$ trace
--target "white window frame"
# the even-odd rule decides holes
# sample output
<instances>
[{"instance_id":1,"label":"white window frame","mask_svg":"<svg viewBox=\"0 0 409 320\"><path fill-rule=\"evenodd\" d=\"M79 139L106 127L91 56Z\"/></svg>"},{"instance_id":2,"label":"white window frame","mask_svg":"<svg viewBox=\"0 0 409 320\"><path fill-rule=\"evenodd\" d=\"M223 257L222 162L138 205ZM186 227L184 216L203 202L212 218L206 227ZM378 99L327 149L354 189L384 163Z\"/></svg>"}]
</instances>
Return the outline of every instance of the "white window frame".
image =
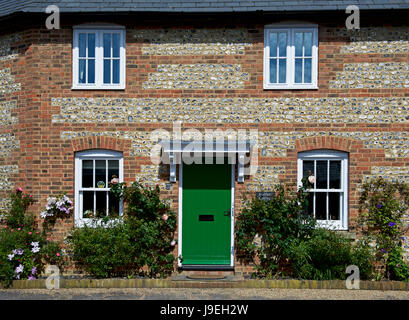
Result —
<instances>
[{"instance_id":1,"label":"white window frame","mask_svg":"<svg viewBox=\"0 0 409 320\"><path fill-rule=\"evenodd\" d=\"M314 24L275 24L265 26L264 33L264 62L263 85L264 89L275 89L279 90L292 89L318 89L318 25ZM312 32L313 37L312 40L312 66L311 83L295 83L295 44L294 46L295 32ZM286 79L286 83L270 83L270 53L269 36L270 32L287 32L287 56Z\"/></svg>"},{"instance_id":2,"label":"white window frame","mask_svg":"<svg viewBox=\"0 0 409 320\"><path fill-rule=\"evenodd\" d=\"M125 44L126 32L125 27L108 25L108 26L84 25L73 27L73 73L72 71L73 76L72 89L93 90L121 90L125 89L126 75L126 51ZM103 33L105 32L120 33L120 76L118 84L104 84L103 81ZM96 37L95 42L95 84L79 83L79 33L95 33Z\"/></svg>"},{"instance_id":3,"label":"white window frame","mask_svg":"<svg viewBox=\"0 0 409 320\"><path fill-rule=\"evenodd\" d=\"M341 160L341 189L314 189L314 191L331 192L342 192L343 194L342 208L340 208L340 220L335 221L333 220L317 220L317 226L334 230L348 230L348 160L348 153L339 151L331 150L316 150L301 152L298 155L298 162L297 169L298 175L298 187L302 187L303 169L303 160Z\"/></svg>"},{"instance_id":4,"label":"white window frame","mask_svg":"<svg viewBox=\"0 0 409 320\"><path fill-rule=\"evenodd\" d=\"M96 225L102 221L102 219L88 218L82 218L82 202L80 192L85 191L109 191L109 188L82 188L82 160L119 160L119 182L123 182L123 153L109 150L95 149L78 152L75 155L75 223L76 227L83 227L84 225L91 226ZM123 213L123 201L121 200L119 204L119 219L111 219L110 222L113 223L121 220Z\"/></svg>"}]
</instances>

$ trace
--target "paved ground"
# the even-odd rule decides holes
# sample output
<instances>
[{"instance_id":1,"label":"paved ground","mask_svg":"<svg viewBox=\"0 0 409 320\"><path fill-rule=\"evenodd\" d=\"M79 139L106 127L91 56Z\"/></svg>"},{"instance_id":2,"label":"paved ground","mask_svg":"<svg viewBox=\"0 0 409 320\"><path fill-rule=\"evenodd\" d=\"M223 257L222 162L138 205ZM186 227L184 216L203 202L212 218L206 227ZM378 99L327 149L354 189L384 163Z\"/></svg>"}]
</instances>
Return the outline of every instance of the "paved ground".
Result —
<instances>
[{"instance_id":1,"label":"paved ground","mask_svg":"<svg viewBox=\"0 0 409 320\"><path fill-rule=\"evenodd\" d=\"M22 289L18 290L14 289L0 290L0 300L69 300L73 299L78 300L149 300L234 300L232 299L245 300L310 300L409 300L409 291L386 291L364 290L329 290L321 289L319 290L289 289L189 289L185 288L181 289L139 289L70 289L50 290L40 289L26 290Z\"/></svg>"}]
</instances>

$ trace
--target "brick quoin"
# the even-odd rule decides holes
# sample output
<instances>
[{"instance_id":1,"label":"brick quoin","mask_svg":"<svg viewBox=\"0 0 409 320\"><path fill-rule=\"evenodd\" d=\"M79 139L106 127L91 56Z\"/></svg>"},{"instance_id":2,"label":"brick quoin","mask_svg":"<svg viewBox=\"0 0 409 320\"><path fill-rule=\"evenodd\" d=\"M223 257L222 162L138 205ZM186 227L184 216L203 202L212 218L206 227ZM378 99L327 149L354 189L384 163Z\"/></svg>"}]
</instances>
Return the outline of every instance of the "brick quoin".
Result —
<instances>
[{"instance_id":1,"label":"brick quoin","mask_svg":"<svg viewBox=\"0 0 409 320\"><path fill-rule=\"evenodd\" d=\"M376 75L377 67L383 67L383 75L409 77L409 71L399 65L407 66L409 55L408 25L401 25L406 20L404 12L397 11L386 14L366 12L361 18L362 45L357 32L348 32L344 25L346 16L342 13L290 15L225 14L199 15L185 14L180 20L168 14L109 15L61 14L61 30L46 30L45 15L21 16L18 26L3 24L0 29L0 37L6 45L0 56L0 75L4 90L0 94L0 131L0 183L5 183L0 192L0 206L5 207L7 195L16 187L21 187L38 201L31 209L38 219L48 196L64 190L73 199L75 186L74 161L76 152L94 149L103 149L123 152L125 182L130 183L142 176L150 183L161 184L163 199L169 199L173 210L178 212L179 182L177 167L177 182L168 190L162 187L169 182L169 167L165 165L153 175L148 170L152 164L147 151L151 145L150 133L157 129L173 130L173 123L182 120L181 130L196 129L202 132L206 129L256 129L259 133L258 165L266 172L246 177L243 184L235 183L235 206L237 215L242 207L243 195L267 190L279 183L294 187L297 182L297 158L299 152L324 149L348 152L348 207L348 232L355 238L360 187L367 177L381 176L401 180L408 176L409 158L409 113L409 87L392 85L387 82L372 85L371 75ZM319 24L318 90L263 90L264 25L287 20L297 20ZM126 86L124 90L72 90L72 66L73 26L91 22L119 24L126 27ZM154 79L165 65L177 65L176 72L191 70L201 65L234 65L219 87L164 88L156 85ZM179 31L188 38L191 30L207 34L210 40L216 30L240 30L230 40L233 48L225 49L226 43L218 44L204 38L203 43L214 53L204 54L198 46L185 55L171 50ZM54 239L63 240L74 225L74 216L57 223L52 235ZM236 260L235 272L244 274L252 272L252 266L243 266ZM154 33L158 30L166 30L164 42L155 42ZM198 80L194 70L183 75L193 83ZM164 73L157 77L162 81L167 77L176 82L171 76ZM381 42L389 35L391 41ZM235 88L229 81L239 83Z\"/></svg>"}]
</instances>

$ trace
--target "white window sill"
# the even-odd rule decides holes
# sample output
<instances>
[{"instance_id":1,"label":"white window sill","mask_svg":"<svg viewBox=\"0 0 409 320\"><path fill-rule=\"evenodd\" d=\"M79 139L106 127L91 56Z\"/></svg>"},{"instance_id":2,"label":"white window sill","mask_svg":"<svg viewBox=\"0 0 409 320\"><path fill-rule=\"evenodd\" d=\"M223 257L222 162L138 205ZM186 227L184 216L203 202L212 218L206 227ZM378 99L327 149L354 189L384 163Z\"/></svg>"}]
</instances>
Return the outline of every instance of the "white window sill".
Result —
<instances>
[{"instance_id":1,"label":"white window sill","mask_svg":"<svg viewBox=\"0 0 409 320\"><path fill-rule=\"evenodd\" d=\"M71 87L71 90L125 90L125 85L115 86L86 86L76 85Z\"/></svg>"},{"instance_id":2,"label":"white window sill","mask_svg":"<svg viewBox=\"0 0 409 320\"><path fill-rule=\"evenodd\" d=\"M115 219L111 219L105 223L103 223L103 220L98 218L81 218L76 220L75 225L76 227L81 228L85 226L92 228L93 227L103 226L108 227L112 227L118 224L123 222L122 218L123 217Z\"/></svg>"},{"instance_id":3,"label":"white window sill","mask_svg":"<svg viewBox=\"0 0 409 320\"><path fill-rule=\"evenodd\" d=\"M263 89L266 90L316 90L320 88L316 85L280 85L264 84Z\"/></svg>"},{"instance_id":4,"label":"white window sill","mask_svg":"<svg viewBox=\"0 0 409 320\"><path fill-rule=\"evenodd\" d=\"M347 227L343 227L341 221L333 221L321 220L317 220L317 227L323 228L336 231L347 231L348 229Z\"/></svg>"}]
</instances>

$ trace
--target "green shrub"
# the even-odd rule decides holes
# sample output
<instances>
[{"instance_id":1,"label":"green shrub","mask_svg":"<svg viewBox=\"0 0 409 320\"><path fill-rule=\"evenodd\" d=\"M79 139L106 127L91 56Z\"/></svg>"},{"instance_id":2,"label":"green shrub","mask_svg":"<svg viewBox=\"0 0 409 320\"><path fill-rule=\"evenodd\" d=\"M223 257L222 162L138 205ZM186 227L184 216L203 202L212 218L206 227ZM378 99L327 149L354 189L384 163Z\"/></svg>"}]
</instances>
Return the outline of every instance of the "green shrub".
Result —
<instances>
[{"instance_id":1,"label":"green shrub","mask_svg":"<svg viewBox=\"0 0 409 320\"><path fill-rule=\"evenodd\" d=\"M402 279L405 272L400 270L406 270L407 266L402 259L401 241L403 236L407 231L407 227L404 226L403 218L409 211L409 185L405 183L392 182L384 180L383 178L378 178L365 183L360 198L360 203L358 225L368 242L373 242L376 250L376 256L378 263L382 264L386 267L383 276L388 279L395 280ZM396 270L396 265L401 266Z\"/></svg>"},{"instance_id":2,"label":"green shrub","mask_svg":"<svg viewBox=\"0 0 409 320\"><path fill-rule=\"evenodd\" d=\"M74 229L69 239L74 249L73 258L78 264L78 266L82 268L87 272L99 278L109 277L119 275L126 275L132 272L134 265L138 262L133 260L137 251L137 243L133 244L130 240L128 225L118 224L114 227L103 224L95 225L90 227L86 226ZM140 268L140 265L135 268Z\"/></svg>"},{"instance_id":3,"label":"green shrub","mask_svg":"<svg viewBox=\"0 0 409 320\"><path fill-rule=\"evenodd\" d=\"M115 195L123 197L125 204L125 212L123 218L117 223L107 220L101 224L82 228L74 228L68 239L73 249L73 260L88 273L96 277L103 278L115 276L123 276L142 275L152 277L164 277L171 274L174 268L175 258L173 254L176 242L174 238L176 227L176 214L170 210L169 205L160 199L160 190L158 186L154 188L144 187L139 182L134 182L130 187L126 187L124 183L110 186Z\"/></svg>"},{"instance_id":4,"label":"green shrub","mask_svg":"<svg viewBox=\"0 0 409 320\"><path fill-rule=\"evenodd\" d=\"M52 264L57 265L61 270L64 264L62 251L59 244L52 241L43 233L38 229L32 214L27 212L28 207L34 202L31 196L23 193L20 187L16 192L11 194L11 209L3 213L0 229L0 280L10 286L12 279L35 279L43 272L46 264Z\"/></svg>"},{"instance_id":5,"label":"green shrub","mask_svg":"<svg viewBox=\"0 0 409 320\"><path fill-rule=\"evenodd\" d=\"M409 266L403 261L402 254L403 249L401 247L396 246L392 250L389 255L388 258L386 265L388 271L391 279L393 279L399 281L409 281Z\"/></svg>"},{"instance_id":6,"label":"green shrub","mask_svg":"<svg viewBox=\"0 0 409 320\"><path fill-rule=\"evenodd\" d=\"M367 279L372 275L373 269L373 264L372 253L369 247L363 243L354 244L348 239L334 231L319 228L313 231L309 239L306 239L295 242L288 248L287 252L292 266L293 274L296 278L319 280L346 279L346 268L350 265L355 265L359 267L361 279Z\"/></svg>"},{"instance_id":7,"label":"green shrub","mask_svg":"<svg viewBox=\"0 0 409 320\"><path fill-rule=\"evenodd\" d=\"M256 272L259 276L268 277L272 277L280 274L284 275L289 264L287 248L292 247L294 243L298 242L309 237L314 229L315 225L315 221L305 214L308 203L307 194L303 188L295 194L286 192L282 186L275 187L275 196L269 201L265 201L254 198L246 202L245 207L237 218L236 229L236 249L238 259L244 263L255 263ZM256 243L258 238L260 243Z\"/></svg>"},{"instance_id":8,"label":"green shrub","mask_svg":"<svg viewBox=\"0 0 409 320\"><path fill-rule=\"evenodd\" d=\"M303 185L296 194L290 192L286 192L282 186L276 186L275 195L270 201L265 201L254 198L246 202L244 207L237 219L236 228L236 249L238 259L245 264L254 263L257 277L270 277L288 276L306 279L346 279L346 266L355 265L359 267L362 280L372 277L373 270L373 250L364 240L355 244L337 232L315 227L317 222L306 214L308 203L308 194L306 190L309 185L308 179L303 179Z\"/></svg>"}]
</instances>

